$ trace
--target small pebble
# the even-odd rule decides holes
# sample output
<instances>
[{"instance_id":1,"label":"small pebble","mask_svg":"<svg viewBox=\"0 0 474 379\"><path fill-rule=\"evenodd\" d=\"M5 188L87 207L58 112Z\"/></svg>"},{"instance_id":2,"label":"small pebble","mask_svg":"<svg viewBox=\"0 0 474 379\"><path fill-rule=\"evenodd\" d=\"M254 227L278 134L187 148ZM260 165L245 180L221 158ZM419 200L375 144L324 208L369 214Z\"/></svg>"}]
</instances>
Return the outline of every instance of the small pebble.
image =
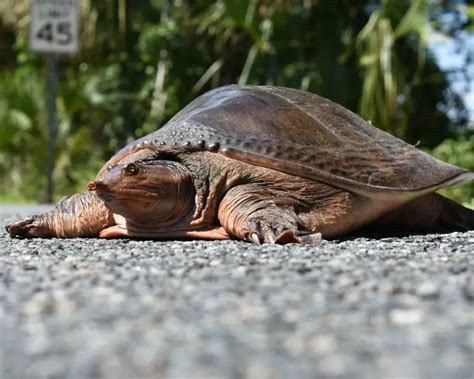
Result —
<instances>
[{"instance_id":1,"label":"small pebble","mask_svg":"<svg viewBox=\"0 0 474 379\"><path fill-rule=\"evenodd\" d=\"M432 281L424 281L417 287L416 292L417 295L424 298L433 298L438 297L440 293L440 289L438 284L436 282Z\"/></svg>"}]
</instances>

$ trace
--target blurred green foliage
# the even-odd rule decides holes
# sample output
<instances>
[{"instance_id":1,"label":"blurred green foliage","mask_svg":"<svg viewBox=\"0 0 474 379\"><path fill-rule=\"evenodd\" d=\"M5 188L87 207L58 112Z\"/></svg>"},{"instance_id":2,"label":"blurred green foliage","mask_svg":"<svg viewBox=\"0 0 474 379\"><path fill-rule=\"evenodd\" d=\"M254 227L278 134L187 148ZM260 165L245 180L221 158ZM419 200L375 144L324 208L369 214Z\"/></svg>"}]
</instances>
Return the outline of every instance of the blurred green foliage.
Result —
<instances>
[{"instance_id":1,"label":"blurred green foliage","mask_svg":"<svg viewBox=\"0 0 474 379\"><path fill-rule=\"evenodd\" d=\"M461 136L456 139L447 139L435 148L428 152L437 158L448 163L462 167L474 172L474 134L469 137L465 136ZM474 209L474 181L457 187L445 189L439 192L449 197L473 209Z\"/></svg>"},{"instance_id":2,"label":"blurred green foliage","mask_svg":"<svg viewBox=\"0 0 474 379\"><path fill-rule=\"evenodd\" d=\"M465 137L468 126L468 115L462 99L449 85L448 74L441 69L428 48L428 41L435 31L454 39L472 30L472 7L464 6L461 0L152 0L81 0L81 49L79 54L60 57L58 100L58 137L55 174L56 197L83 189L108 157L129 141L155 130L195 97L212 88L231 83L280 85L308 90L329 98L358 113L374 124L426 149L430 149L442 159L473 169L473 140ZM45 63L41 55L29 52L27 44L29 2L25 0L1 0L0 9L0 201L44 199L47 146L47 133L45 115ZM472 200L472 188L449 192L464 202ZM464 162L455 157L470 157Z\"/></svg>"}]
</instances>

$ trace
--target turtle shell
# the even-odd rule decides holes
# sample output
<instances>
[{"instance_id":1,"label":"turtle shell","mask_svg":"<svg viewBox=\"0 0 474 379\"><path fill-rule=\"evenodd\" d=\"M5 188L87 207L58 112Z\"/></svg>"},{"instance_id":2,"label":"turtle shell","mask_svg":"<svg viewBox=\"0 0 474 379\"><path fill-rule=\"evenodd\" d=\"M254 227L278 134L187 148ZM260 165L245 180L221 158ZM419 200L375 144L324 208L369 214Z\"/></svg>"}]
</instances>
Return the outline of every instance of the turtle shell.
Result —
<instances>
[{"instance_id":1,"label":"turtle shell","mask_svg":"<svg viewBox=\"0 0 474 379\"><path fill-rule=\"evenodd\" d=\"M355 114L341 106L315 94L289 88L273 87L237 86L233 85L219 88L202 95L184 108L161 129L128 145L112 158L112 163L132 151L147 147L160 151L177 153L207 150L248 163L323 182L363 194L372 194L389 192L404 193L415 193L426 192L472 179L474 174L464 169L441 162L399 139L371 125Z\"/></svg>"}]
</instances>

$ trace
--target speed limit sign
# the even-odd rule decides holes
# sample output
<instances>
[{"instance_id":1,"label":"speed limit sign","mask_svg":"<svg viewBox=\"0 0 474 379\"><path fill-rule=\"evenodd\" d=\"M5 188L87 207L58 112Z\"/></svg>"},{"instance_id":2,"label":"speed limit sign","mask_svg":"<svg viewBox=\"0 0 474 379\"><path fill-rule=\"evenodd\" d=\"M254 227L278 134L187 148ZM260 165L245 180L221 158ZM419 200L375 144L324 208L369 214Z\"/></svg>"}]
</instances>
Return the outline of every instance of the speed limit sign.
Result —
<instances>
[{"instance_id":1,"label":"speed limit sign","mask_svg":"<svg viewBox=\"0 0 474 379\"><path fill-rule=\"evenodd\" d=\"M78 26L79 12L79 0L31 0L30 17L30 48L35 51L57 53L75 53L78 49L78 38L79 30Z\"/></svg>"}]
</instances>

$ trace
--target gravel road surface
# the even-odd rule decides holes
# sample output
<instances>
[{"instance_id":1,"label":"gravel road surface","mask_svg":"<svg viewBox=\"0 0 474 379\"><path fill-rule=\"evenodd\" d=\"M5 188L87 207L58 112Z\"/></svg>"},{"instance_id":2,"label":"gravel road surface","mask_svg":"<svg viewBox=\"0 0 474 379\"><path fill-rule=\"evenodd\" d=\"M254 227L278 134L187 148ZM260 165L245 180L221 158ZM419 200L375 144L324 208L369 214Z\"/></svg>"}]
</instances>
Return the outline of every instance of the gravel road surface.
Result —
<instances>
[{"instance_id":1,"label":"gravel road surface","mask_svg":"<svg viewBox=\"0 0 474 379\"><path fill-rule=\"evenodd\" d=\"M241 242L171 241L167 242L123 240L75 239L24 240L8 238L2 228L0 236L1 293L0 326L2 378L12 379L45 378L284 378L474 378L474 232L378 239L357 238L328 242L319 247L299 246L258 246ZM1 206L0 224L38 211L38 207L13 207Z\"/></svg>"}]
</instances>

